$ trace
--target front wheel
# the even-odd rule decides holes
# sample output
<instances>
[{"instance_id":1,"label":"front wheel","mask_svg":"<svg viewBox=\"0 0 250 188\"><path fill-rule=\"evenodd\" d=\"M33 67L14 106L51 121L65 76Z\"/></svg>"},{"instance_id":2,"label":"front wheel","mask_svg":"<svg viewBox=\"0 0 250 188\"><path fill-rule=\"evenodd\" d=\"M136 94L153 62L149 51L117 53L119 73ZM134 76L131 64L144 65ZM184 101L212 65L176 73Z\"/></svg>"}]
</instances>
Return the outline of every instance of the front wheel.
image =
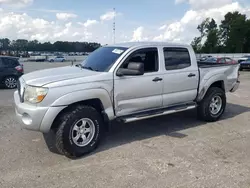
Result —
<instances>
[{"instance_id":1,"label":"front wheel","mask_svg":"<svg viewBox=\"0 0 250 188\"><path fill-rule=\"evenodd\" d=\"M83 156L83 155L91 152L96 149L100 141L103 131L103 120L100 114L93 107L87 106L80 106L82 105L76 107L71 111L65 114L60 117L59 126L56 132L56 146L59 152L65 155L70 158L79 157Z\"/></svg>"},{"instance_id":2,"label":"front wheel","mask_svg":"<svg viewBox=\"0 0 250 188\"><path fill-rule=\"evenodd\" d=\"M198 117L202 120L209 121L207 122L212 122L216 121L221 117L225 110L226 106L226 96L225 92L221 89L216 87L212 87L210 88L209 88L205 96L198 106L197 111L198 109Z\"/></svg>"},{"instance_id":3,"label":"front wheel","mask_svg":"<svg viewBox=\"0 0 250 188\"><path fill-rule=\"evenodd\" d=\"M17 78L13 76L9 76L4 79L4 83L5 87L9 89L13 89L17 87Z\"/></svg>"}]
</instances>

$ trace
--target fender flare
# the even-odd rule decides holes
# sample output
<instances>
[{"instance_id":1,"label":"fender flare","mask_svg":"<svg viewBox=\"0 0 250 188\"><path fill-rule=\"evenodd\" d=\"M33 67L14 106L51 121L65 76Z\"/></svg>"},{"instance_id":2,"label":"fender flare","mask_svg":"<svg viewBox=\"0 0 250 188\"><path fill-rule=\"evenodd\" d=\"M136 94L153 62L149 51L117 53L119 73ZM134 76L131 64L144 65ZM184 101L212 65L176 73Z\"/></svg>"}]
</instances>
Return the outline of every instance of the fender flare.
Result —
<instances>
[{"instance_id":1,"label":"fender flare","mask_svg":"<svg viewBox=\"0 0 250 188\"><path fill-rule=\"evenodd\" d=\"M53 102L51 106L53 107L60 106L66 106L70 105L74 103L81 102L86 100L95 99L99 99L101 102L103 106L105 112L109 118L110 120L114 119L115 114L114 116L113 104L110 96L108 92L104 89L100 88L95 88L97 89L90 89L74 91L70 93L68 93L62 96Z\"/></svg>"},{"instance_id":2,"label":"fender flare","mask_svg":"<svg viewBox=\"0 0 250 188\"><path fill-rule=\"evenodd\" d=\"M225 76L221 74L216 74L218 75L213 75L213 76L205 80L200 84L204 86L203 87L199 89L198 94L196 101L198 101L198 102L202 100L206 94L208 90L211 86L213 84L217 82L218 82L222 81L223 83L224 90L225 88L226 90L225 85Z\"/></svg>"}]
</instances>

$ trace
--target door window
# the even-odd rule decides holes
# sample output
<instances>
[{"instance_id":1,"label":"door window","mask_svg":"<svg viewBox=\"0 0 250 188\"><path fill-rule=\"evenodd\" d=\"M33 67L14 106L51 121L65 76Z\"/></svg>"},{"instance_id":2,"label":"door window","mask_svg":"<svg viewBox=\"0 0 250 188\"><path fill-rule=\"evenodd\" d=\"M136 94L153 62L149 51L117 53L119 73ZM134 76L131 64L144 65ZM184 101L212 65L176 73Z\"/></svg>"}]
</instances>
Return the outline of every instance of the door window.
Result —
<instances>
[{"instance_id":1,"label":"door window","mask_svg":"<svg viewBox=\"0 0 250 188\"><path fill-rule=\"evenodd\" d=\"M219 60L219 63L225 63L226 62L224 58L223 58Z\"/></svg>"},{"instance_id":2,"label":"door window","mask_svg":"<svg viewBox=\"0 0 250 188\"><path fill-rule=\"evenodd\" d=\"M158 52L157 48L146 48L144 49L143 49L136 51L130 55L121 67L122 68L127 68L128 64L131 62L139 62L144 64L144 71L145 73L156 72L158 71L159 64L158 57Z\"/></svg>"},{"instance_id":3,"label":"door window","mask_svg":"<svg viewBox=\"0 0 250 188\"><path fill-rule=\"evenodd\" d=\"M165 66L166 70L170 70L183 69L191 66L191 61L190 56L188 50L189 49L183 48L163 48L164 52Z\"/></svg>"},{"instance_id":4,"label":"door window","mask_svg":"<svg viewBox=\"0 0 250 188\"><path fill-rule=\"evenodd\" d=\"M232 62L232 59L228 58L225 58L226 62L228 63Z\"/></svg>"}]
</instances>

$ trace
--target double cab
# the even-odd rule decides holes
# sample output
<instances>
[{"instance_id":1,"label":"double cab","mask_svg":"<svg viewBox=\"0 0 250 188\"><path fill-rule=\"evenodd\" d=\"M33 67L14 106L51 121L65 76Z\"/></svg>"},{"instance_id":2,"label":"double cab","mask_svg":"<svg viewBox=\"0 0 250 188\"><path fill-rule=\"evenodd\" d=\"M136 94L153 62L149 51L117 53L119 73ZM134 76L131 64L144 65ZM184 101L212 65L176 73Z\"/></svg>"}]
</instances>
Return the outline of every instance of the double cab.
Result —
<instances>
[{"instance_id":1,"label":"double cab","mask_svg":"<svg viewBox=\"0 0 250 188\"><path fill-rule=\"evenodd\" d=\"M110 121L117 120L126 123L197 108L198 117L205 121L217 121L223 115L226 105L226 92L235 92L239 86L239 64L233 64L201 62L197 62L195 53L190 45L159 42L138 42L134 43L125 43L102 46L93 52L80 64L31 72L22 76L18 83L18 89L14 94L16 116L24 129L47 133L52 130L55 134L57 150L69 157L79 157L96 149Z\"/></svg>"}]
</instances>

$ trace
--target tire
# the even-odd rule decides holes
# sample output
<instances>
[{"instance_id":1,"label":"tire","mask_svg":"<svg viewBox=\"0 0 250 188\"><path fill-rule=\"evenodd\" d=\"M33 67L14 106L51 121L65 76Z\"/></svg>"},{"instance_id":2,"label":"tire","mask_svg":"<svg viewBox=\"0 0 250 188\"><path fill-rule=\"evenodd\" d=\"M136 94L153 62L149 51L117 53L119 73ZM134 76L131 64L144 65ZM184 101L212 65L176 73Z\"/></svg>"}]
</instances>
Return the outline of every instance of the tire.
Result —
<instances>
[{"instance_id":1,"label":"tire","mask_svg":"<svg viewBox=\"0 0 250 188\"><path fill-rule=\"evenodd\" d=\"M99 144L103 133L104 124L103 119L100 113L94 108L89 106L84 106L80 105L75 107L70 111L66 113L61 115L59 122L59 126L56 132L56 146L58 151L69 158L75 158L80 157L91 152L95 150ZM74 127L83 125L80 120L84 118L83 122L88 121L84 128L89 127L90 128L86 128L93 131L88 134L88 137L86 132L85 139L90 138L88 142L84 143L87 145L79 145L79 142L84 141L81 135L76 142L76 140L73 139L80 135L80 131L75 131ZM76 144L78 140L78 145Z\"/></svg>"},{"instance_id":2,"label":"tire","mask_svg":"<svg viewBox=\"0 0 250 188\"><path fill-rule=\"evenodd\" d=\"M197 112L198 114L198 118L204 121L210 122L214 122L220 119L220 118L224 112L226 107L226 96L225 92L221 89L217 87L212 87L210 88L209 88L205 96L202 101L198 104ZM216 109L211 103L213 103L212 99L218 99L220 102L219 97L221 100L221 107ZM212 105L212 107L209 106ZM216 103L218 104L220 103Z\"/></svg>"},{"instance_id":3,"label":"tire","mask_svg":"<svg viewBox=\"0 0 250 188\"><path fill-rule=\"evenodd\" d=\"M243 69L244 68L239 68L239 71L242 71Z\"/></svg>"},{"instance_id":4,"label":"tire","mask_svg":"<svg viewBox=\"0 0 250 188\"><path fill-rule=\"evenodd\" d=\"M13 89L17 87L17 78L13 76L9 76L4 79L4 84L7 89Z\"/></svg>"}]
</instances>

